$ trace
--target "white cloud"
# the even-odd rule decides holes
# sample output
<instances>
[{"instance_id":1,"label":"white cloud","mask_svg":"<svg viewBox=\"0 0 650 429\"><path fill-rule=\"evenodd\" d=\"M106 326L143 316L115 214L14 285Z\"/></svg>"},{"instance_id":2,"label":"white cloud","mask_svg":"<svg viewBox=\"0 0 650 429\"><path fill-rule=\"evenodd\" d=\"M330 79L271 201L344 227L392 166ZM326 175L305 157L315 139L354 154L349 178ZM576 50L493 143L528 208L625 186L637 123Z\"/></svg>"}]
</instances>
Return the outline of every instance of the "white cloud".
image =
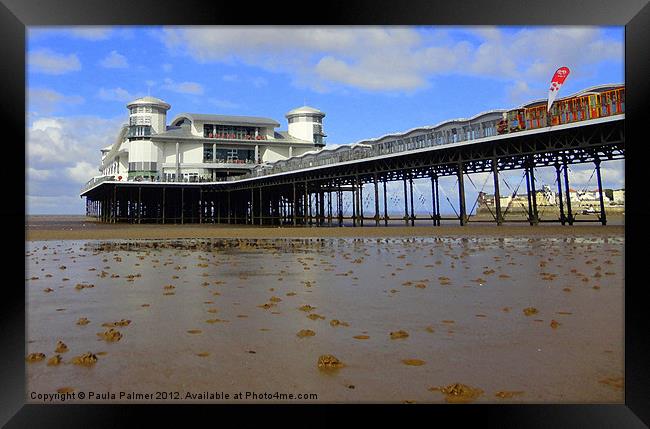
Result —
<instances>
[{"instance_id":1,"label":"white cloud","mask_svg":"<svg viewBox=\"0 0 650 429\"><path fill-rule=\"evenodd\" d=\"M219 99L210 99L209 102L218 108L226 110L237 109L241 106L240 105L236 103L227 100Z\"/></svg>"},{"instance_id":2,"label":"white cloud","mask_svg":"<svg viewBox=\"0 0 650 429\"><path fill-rule=\"evenodd\" d=\"M501 29L497 27L475 27L456 29L433 30L429 28L379 27L346 28L340 27L254 27L250 28L228 27L172 27L163 29L159 35L170 51L182 55L189 55L199 62L241 63L291 75L295 85L326 91L333 86L340 85L374 91L412 91L428 86L430 79L445 75L462 75L518 82L509 90L521 93L527 85L543 81L544 87L557 66L567 65L577 74L589 75L595 64L605 61L623 61L623 41L608 40L598 27L539 27L516 29ZM228 75L223 80L233 81Z\"/></svg>"},{"instance_id":3,"label":"white cloud","mask_svg":"<svg viewBox=\"0 0 650 429\"><path fill-rule=\"evenodd\" d=\"M163 71L168 72L168 73L172 71L173 67L173 65L168 63L166 63L162 65L162 67Z\"/></svg>"},{"instance_id":4,"label":"white cloud","mask_svg":"<svg viewBox=\"0 0 650 429\"><path fill-rule=\"evenodd\" d=\"M167 78L164 80L165 84L161 87L164 89L175 92L185 94L200 95L204 93L204 89L202 85L198 83L194 82L184 82L176 83L171 79Z\"/></svg>"},{"instance_id":5,"label":"white cloud","mask_svg":"<svg viewBox=\"0 0 650 429\"><path fill-rule=\"evenodd\" d=\"M40 50L30 52L28 56L28 68L36 72L55 75L61 75L73 71L77 71L81 69L81 64L77 56L74 54L64 55L66 54L59 54L47 49L42 49Z\"/></svg>"},{"instance_id":6,"label":"white cloud","mask_svg":"<svg viewBox=\"0 0 650 429\"><path fill-rule=\"evenodd\" d=\"M508 87L508 96L510 100L513 104L518 104L530 101L532 96L533 92L529 86L525 81L518 80Z\"/></svg>"},{"instance_id":7,"label":"white cloud","mask_svg":"<svg viewBox=\"0 0 650 429\"><path fill-rule=\"evenodd\" d=\"M92 177L99 174L97 165L84 161L80 161L73 166L65 169L67 176L75 182L79 184L84 184Z\"/></svg>"},{"instance_id":8,"label":"white cloud","mask_svg":"<svg viewBox=\"0 0 650 429\"><path fill-rule=\"evenodd\" d=\"M126 103L134 100L144 95L140 94L133 94L126 90L122 88L118 87L118 88L109 89L101 88L98 92L98 98L108 101L117 101Z\"/></svg>"},{"instance_id":9,"label":"white cloud","mask_svg":"<svg viewBox=\"0 0 650 429\"><path fill-rule=\"evenodd\" d=\"M118 52L114 50L106 57L100 61L100 66L107 68L128 68L128 62L126 57L118 53Z\"/></svg>"},{"instance_id":10,"label":"white cloud","mask_svg":"<svg viewBox=\"0 0 650 429\"><path fill-rule=\"evenodd\" d=\"M107 119L91 116L76 116L74 117L50 117L40 118L30 123L27 132L26 163L26 176L27 209L29 214L40 213L83 213L83 201L78 196L82 184L99 173L100 149L114 143L124 120L123 115L117 118Z\"/></svg>"},{"instance_id":11,"label":"white cloud","mask_svg":"<svg viewBox=\"0 0 650 429\"><path fill-rule=\"evenodd\" d=\"M228 82L235 82L239 80L238 76L234 74L230 74L229 75L225 75L221 78L225 81Z\"/></svg>"},{"instance_id":12,"label":"white cloud","mask_svg":"<svg viewBox=\"0 0 650 429\"><path fill-rule=\"evenodd\" d=\"M52 172L48 170L41 170L30 167L28 167L27 172L28 177L34 180L38 181L42 181L48 179L52 176Z\"/></svg>"},{"instance_id":13,"label":"white cloud","mask_svg":"<svg viewBox=\"0 0 650 429\"><path fill-rule=\"evenodd\" d=\"M37 119L31 123L27 130L27 149L26 153L28 166L37 170L49 170L55 175L61 175L61 168L75 166L77 162L85 161L91 163L98 163L100 149L113 143L119 132L123 118L110 120L89 116L81 116L77 117L46 117Z\"/></svg>"},{"instance_id":14,"label":"white cloud","mask_svg":"<svg viewBox=\"0 0 650 429\"><path fill-rule=\"evenodd\" d=\"M84 103L84 98L80 96L76 95L67 96L56 91L44 88L29 88L27 98L28 106L29 113L49 114L57 110L64 105L75 105Z\"/></svg>"},{"instance_id":15,"label":"white cloud","mask_svg":"<svg viewBox=\"0 0 650 429\"><path fill-rule=\"evenodd\" d=\"M108 39L111 35L113 31L110 27L80 27L68 31L72 36L83 39L92 41L103 40Z\"/></svg>"}]
</instances>

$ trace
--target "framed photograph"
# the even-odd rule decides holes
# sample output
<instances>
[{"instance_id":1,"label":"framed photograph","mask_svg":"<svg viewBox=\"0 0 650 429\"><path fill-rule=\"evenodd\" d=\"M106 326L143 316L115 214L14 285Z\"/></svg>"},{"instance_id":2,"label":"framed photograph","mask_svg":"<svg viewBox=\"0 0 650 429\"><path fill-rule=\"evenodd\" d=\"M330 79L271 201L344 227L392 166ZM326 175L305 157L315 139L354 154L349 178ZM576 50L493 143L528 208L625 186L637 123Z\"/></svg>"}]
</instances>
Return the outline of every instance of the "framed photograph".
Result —
<instances>
[{"instance_id":1,"label":"framed photograph","mask_svg":"<svg viewBox=\"0 0 650 429\"><path fill-rule=\"evenodd\" d=\"M643 235L634 233L643 212L641 127L647 91L649 5L632 0L619 4L599 0L587 9L576 3L436 3L325 5L290 23L267 5L254 12L234 5L226 15L218 4L147 2L125 5L68 1L55 5L7 1L0 7L5 54L3 112L25 144L7 150L25 161L25 186L7 186L19 196L6 198L6 220L25 223L24 292L11 287L3 327L6 355L1 421L11 428L39 424L94 426L121 424L122 409L139 410L136 404L245 406L284 405L272 411L315 410L310 406L363 405L382 415L398 405L418 404L402 412L493 420L500 427L648 426L647 348L639 272ZM251 22L229 21L243 12ZM632 157L625 138L633 135Z\"/></svg>"}]
</instances>

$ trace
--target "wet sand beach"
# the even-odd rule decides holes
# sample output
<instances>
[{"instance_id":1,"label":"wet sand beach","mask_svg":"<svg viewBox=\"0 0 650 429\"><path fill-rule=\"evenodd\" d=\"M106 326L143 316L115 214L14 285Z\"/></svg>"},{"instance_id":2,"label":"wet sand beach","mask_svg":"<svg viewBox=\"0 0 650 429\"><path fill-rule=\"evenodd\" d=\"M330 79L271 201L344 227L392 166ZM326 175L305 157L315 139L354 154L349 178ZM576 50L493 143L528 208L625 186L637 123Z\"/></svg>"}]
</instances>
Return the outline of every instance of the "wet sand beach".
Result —
<instances>
[{"instance_id":1,"label":"wet sand beach","mask_svg":"<svg viewBox=\"0 0 650 429\"><path fill-rule=\"evenodd\" d=\"M482 223L476 223L461 227L455 222L448 222L438 227L433 227L425 221L420 222L415 226L405 226L403 221L392 221L388 227L380 226L375 228L374 221L367 221L364 227L353 227L349 225L341 227L293 227L199 224L170 225L150 224L109 224L98 222L93 218L87 218L83 216L32 216L26 222L26 241L55 240L101 240L124 239L241 238L257 239L290 238L310 238L373 237L377 238L392 237L428 237L449 236L453 237L494 236L508 237L517 236L534 237L549 236L572 237L591 237L620 236L624 235L624 226L618 223L620 218L613 219L612 225L603 226L591 223L581 223L570 226L563 226L555 224L542 224L532 227L527 223L497 225Z\"/></svg>"},{"instance_id":2,"label":"wet sand beach","mask_svg":"<svg viewBox=\"0 0 650 429\"><path fill-rule=\"evenodd\" d=\"M207 402L348 402L623 403L624 227L560 226L373 228L348 228L221 228L212 226L104 225L70 233L95 235L79 237L49 228L28 228L26 252L27 348L27 392L85 392L84 402L120 402L119 393L149 393L155 397L135 402L178 402L170 397L155 399L156 392L167 392L189 402L202 402L207 391ZM317 394L317 399L232 398L238 393ZM209 399L216 392L230 395L229 399ZM89 399L89 392L106 395Z\"/></svg>"}]
</instances>

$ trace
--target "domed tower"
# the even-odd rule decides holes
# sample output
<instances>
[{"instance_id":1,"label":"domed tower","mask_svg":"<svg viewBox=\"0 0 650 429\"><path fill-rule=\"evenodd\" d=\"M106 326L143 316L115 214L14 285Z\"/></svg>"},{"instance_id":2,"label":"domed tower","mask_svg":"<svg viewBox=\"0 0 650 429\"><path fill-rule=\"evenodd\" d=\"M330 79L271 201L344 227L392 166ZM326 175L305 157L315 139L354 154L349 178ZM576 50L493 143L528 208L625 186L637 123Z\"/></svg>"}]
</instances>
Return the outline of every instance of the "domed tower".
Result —
<instances>
[{"instance_id":1,"label":"domed tower","mask_svg":"<svg viewBox=\"0 0 650 429\"><path fill-rule=\"evenodd\" d=\"M166 112L170 109L170 105L162 100L151 96L147 96L135 100L127 104L130 113L129 118L129 137L140 136L145 136L160 133L166 131Z\"/></svg>"},{"instance_id":2,"label":"domed tower","mask_svg":"<svg viewBox=\"0 0 650 429\"><path fill-rule=\"evenodd\" d=\"M316 146L324 146L323 138L327 136L325 135L322 124L325 113L317 109L307 106L303 106L292 110L285 115L288 121L288 133L293 137L313 142Z\"/></svg>"},{"instance_id":3,"label":"domed tower","mask_svg":"<svg viewBox=\"0 0 650 429\"><path fill-rule=\"evenodd\" d=\"M163 160L163 144L152 142L150 136L156 134L166 132L166 113L171 106L158 98L147 96L135 100L127 104L130 113L128 131L126 135L128 142L128 177L156 178L160 173Z\"/></svg>"}]
</instances>

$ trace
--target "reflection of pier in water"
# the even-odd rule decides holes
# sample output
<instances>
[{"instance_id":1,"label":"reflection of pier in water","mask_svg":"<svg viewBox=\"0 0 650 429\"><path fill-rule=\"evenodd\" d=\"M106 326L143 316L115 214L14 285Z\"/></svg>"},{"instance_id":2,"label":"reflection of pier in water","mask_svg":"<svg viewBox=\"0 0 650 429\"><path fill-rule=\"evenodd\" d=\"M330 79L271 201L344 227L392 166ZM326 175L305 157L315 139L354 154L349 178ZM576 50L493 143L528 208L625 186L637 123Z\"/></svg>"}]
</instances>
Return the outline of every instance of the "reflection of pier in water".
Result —
<instances>
[{"instance_id":1,"label":"reflection of pier in water","mask_svg":"<svg viewBox=\"0 0 650 429\"><path fill-rule=\"evenodd\" d=\"M227 224L340 226L350 222L354 226L387 225L396 218L388 216L388 201L387 182L403 181L404 215L399 219L407 225L415 225L416 221L427 220L437 227L444 220L454 220L465 226L469 221L508 222L529 222L532 226L542 222L558 222L571 225L575 222L608 222L600 169L602 161L624 159L624 114L613 116L442 145L406 144L402 151L381 155L376 148L360 146L347 160L224 182L193 183L155 182L119 182L106 180L88 188L81 195L87 197L87 214L106 222L157 223L222 223ZM575 218L583 209L577 210L571 196L569 165L593 163L597 184L598 201L594 209L596 215L586 219ZM489 172L493 175L495 203L488 211L491 219L481 220L471 219L476 203L468 211L465 199L465 180L472 182L471 174ZM510 219L506 217L510 211L507 207L501 208L500 171L524 170L525 189L524 219ZM539 196L544 194L537 191L535 170L542 167L555 167L558 214L553 220L540 217ZM439 179L450 176L457 178L457 206L444 194L454 210L454 217L443 217L440 212ZM425 217L415 215L413 185L414 179L427 179L430 183L430 215Z\"/></svg>"}]
</instances>

